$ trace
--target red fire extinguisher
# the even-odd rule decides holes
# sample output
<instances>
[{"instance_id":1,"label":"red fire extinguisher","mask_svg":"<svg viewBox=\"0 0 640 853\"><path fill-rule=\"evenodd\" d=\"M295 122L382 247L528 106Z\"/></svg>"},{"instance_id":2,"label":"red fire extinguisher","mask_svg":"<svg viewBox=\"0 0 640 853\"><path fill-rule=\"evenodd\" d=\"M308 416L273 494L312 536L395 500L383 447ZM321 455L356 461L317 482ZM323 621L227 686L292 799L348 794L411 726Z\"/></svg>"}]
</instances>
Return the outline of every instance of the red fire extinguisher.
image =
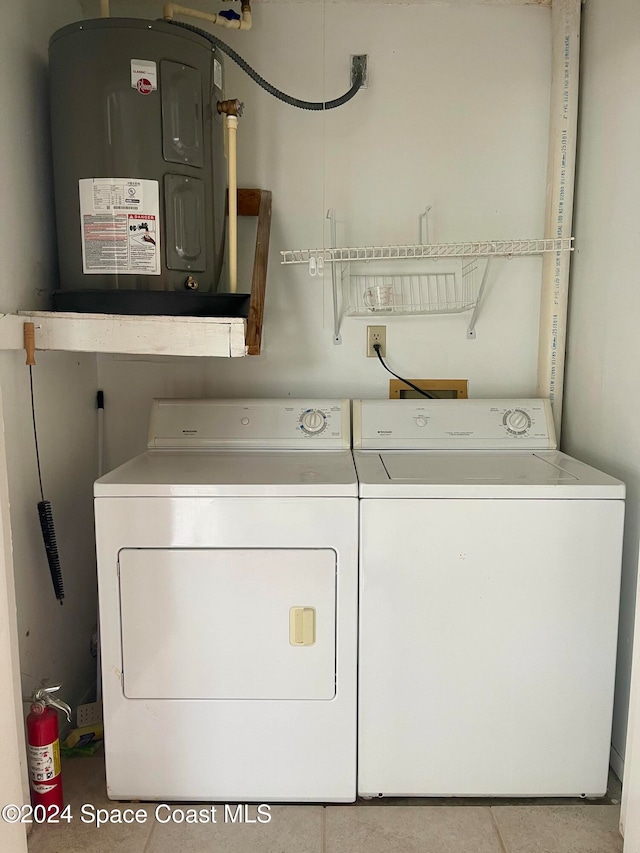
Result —
<instances>
[{"instance_id":1,"label":"red fire extinguisher","mask_svg":"<svg viewBox=\"0 0 640 853\"><path fill-rule=\"evenodd\" d=\"M40 805L46 808L55 806L62 810L64 806L62 785L57 709L62 710L71 722L71 710L68 704L51 695L61 689L59 685L35 690L31 699L32 703L27 718L27 748L32 806Z\"/></svg>"}]
</instances>

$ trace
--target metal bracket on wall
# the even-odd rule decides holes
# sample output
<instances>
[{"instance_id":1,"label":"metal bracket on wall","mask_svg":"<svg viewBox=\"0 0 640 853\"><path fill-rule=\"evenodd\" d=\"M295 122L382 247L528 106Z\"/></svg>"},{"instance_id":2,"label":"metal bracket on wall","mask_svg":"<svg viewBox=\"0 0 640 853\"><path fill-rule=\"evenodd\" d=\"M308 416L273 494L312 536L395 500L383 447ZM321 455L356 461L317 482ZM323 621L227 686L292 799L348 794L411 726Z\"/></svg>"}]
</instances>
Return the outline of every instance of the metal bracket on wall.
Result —
<instances>
[{"instance_id":1,"label":"metal bracket on wall","mask_svg":"<svg viewBox=\"0 0 640 853\"><path fill-rule=\"evenodd\" d=\"M334 328L333 341L334 345L341 345L342 341L340 331L339 296L338 291L338 272L336 268L337 264L333 261L330 265L331 269ZM327 218L330 223L330 237L331 249L335 249L337 245L336 240L336 219L334 209L329 209L327 213Z\"/></svg>"},{"instance_id":2,"label":"metal bracket on wall","mask_svg":"<svg viewBox=\"0 0 640 853\"><path fill-rule=\"evenodd\" d=\"M478 317L481 303L488 277L489 272L493 258L490 255L487 259L480 287L478 293L477 299L467 330L466 337L469 339L476 339L476 334L475 325Z\"/></svg>"}]
</instances>

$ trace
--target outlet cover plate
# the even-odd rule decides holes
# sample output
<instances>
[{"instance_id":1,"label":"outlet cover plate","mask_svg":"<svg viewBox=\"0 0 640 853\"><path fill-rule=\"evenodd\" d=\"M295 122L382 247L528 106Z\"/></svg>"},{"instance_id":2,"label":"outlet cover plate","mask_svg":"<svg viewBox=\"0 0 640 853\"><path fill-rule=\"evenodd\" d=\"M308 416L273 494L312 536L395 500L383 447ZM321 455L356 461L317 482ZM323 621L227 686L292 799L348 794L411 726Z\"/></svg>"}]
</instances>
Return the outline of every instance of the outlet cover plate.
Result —
<instances>
[{"instance_id":1,"label":"outlet cover plate","mask_svg":"<svg viewBox=\"0 0 640 853\"><path fill-rule=\"evenodd\" d=\"M367 326L367 357L377 358L378 357L375 350L373 349L373 345L377 343L381 344L380 354L384 359L386 356L386 326L383 325L379 326Z\"/></svg>"}]
</instances>

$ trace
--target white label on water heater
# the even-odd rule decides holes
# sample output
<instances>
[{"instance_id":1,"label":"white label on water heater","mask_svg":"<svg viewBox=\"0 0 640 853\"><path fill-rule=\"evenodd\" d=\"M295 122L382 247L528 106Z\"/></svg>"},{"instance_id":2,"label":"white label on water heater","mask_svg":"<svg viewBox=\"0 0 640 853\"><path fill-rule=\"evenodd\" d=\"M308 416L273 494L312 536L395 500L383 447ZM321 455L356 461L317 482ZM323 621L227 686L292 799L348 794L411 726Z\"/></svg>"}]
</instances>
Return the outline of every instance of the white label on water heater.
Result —
<instances>
[{"instance_id":1,"label":"white label on water heater","mask_svg":"<svg viewBox=\"0 0 640 853\"><path fill-rule=\"evenodd\" d=\"M156 62L142 60L132 59L130 63L131 69L131 87L138 90L142 94L147 94L157 89L157 67Z\"/></svg>"},{"instance_id":2,"label":"white label on water heater","mask_svg":"<svg viewBox=\"0 0 640 853\"><path fill-rule=\"evenodd\" d=\"M160 244L159 186L157 181L122 178L89 178L79 180L79 192L81 227L83 270L84 274L138 274L161 275Z\"/></svg>"}]
</instances>

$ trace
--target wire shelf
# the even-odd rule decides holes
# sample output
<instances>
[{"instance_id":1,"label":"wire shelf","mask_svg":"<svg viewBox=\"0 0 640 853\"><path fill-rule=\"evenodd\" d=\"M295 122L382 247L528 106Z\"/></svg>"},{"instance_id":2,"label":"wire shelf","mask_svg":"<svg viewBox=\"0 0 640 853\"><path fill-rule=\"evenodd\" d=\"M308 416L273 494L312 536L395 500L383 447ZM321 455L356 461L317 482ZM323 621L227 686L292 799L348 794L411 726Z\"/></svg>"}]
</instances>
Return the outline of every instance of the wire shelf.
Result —
<instances>
[{"instance_id":1,"label":"wire shelf","mask_svg":"<svg viewBox=\"0 0 640 853\"><path fill-rule=\"evenodd\" d=\"M494 259L573 251L573 238L557 238L429 243L429 206L418 216L418 243L411 245L337 247L337 224L335 210L328 210L327 219L330 224L330 246L321 248L281 251L281 264L286 265L307 265L310 277L323 279L326 264L331 276L333 307L333 344L341 344L340 324L343 316L371 318L375 316L456 314L471 311L466 338L476 339L476 323Z\"/></svg>"},{"instance_id":2,"label":"wire shelf","mask_svg":"<svg viewBox=\"0 0 640 853\"><path fill-rule=\"evenodd\" d=\"M438 244L332 248L302 249L281 251L282 265L301 264L309 264L311 260L316 264L319 258L325 263L360 261L401 260L420 258L509 257L543 254L549 252L573 251L573 237L558 239L534 239L470 242Z\"/></svg>"}]
</instances>

